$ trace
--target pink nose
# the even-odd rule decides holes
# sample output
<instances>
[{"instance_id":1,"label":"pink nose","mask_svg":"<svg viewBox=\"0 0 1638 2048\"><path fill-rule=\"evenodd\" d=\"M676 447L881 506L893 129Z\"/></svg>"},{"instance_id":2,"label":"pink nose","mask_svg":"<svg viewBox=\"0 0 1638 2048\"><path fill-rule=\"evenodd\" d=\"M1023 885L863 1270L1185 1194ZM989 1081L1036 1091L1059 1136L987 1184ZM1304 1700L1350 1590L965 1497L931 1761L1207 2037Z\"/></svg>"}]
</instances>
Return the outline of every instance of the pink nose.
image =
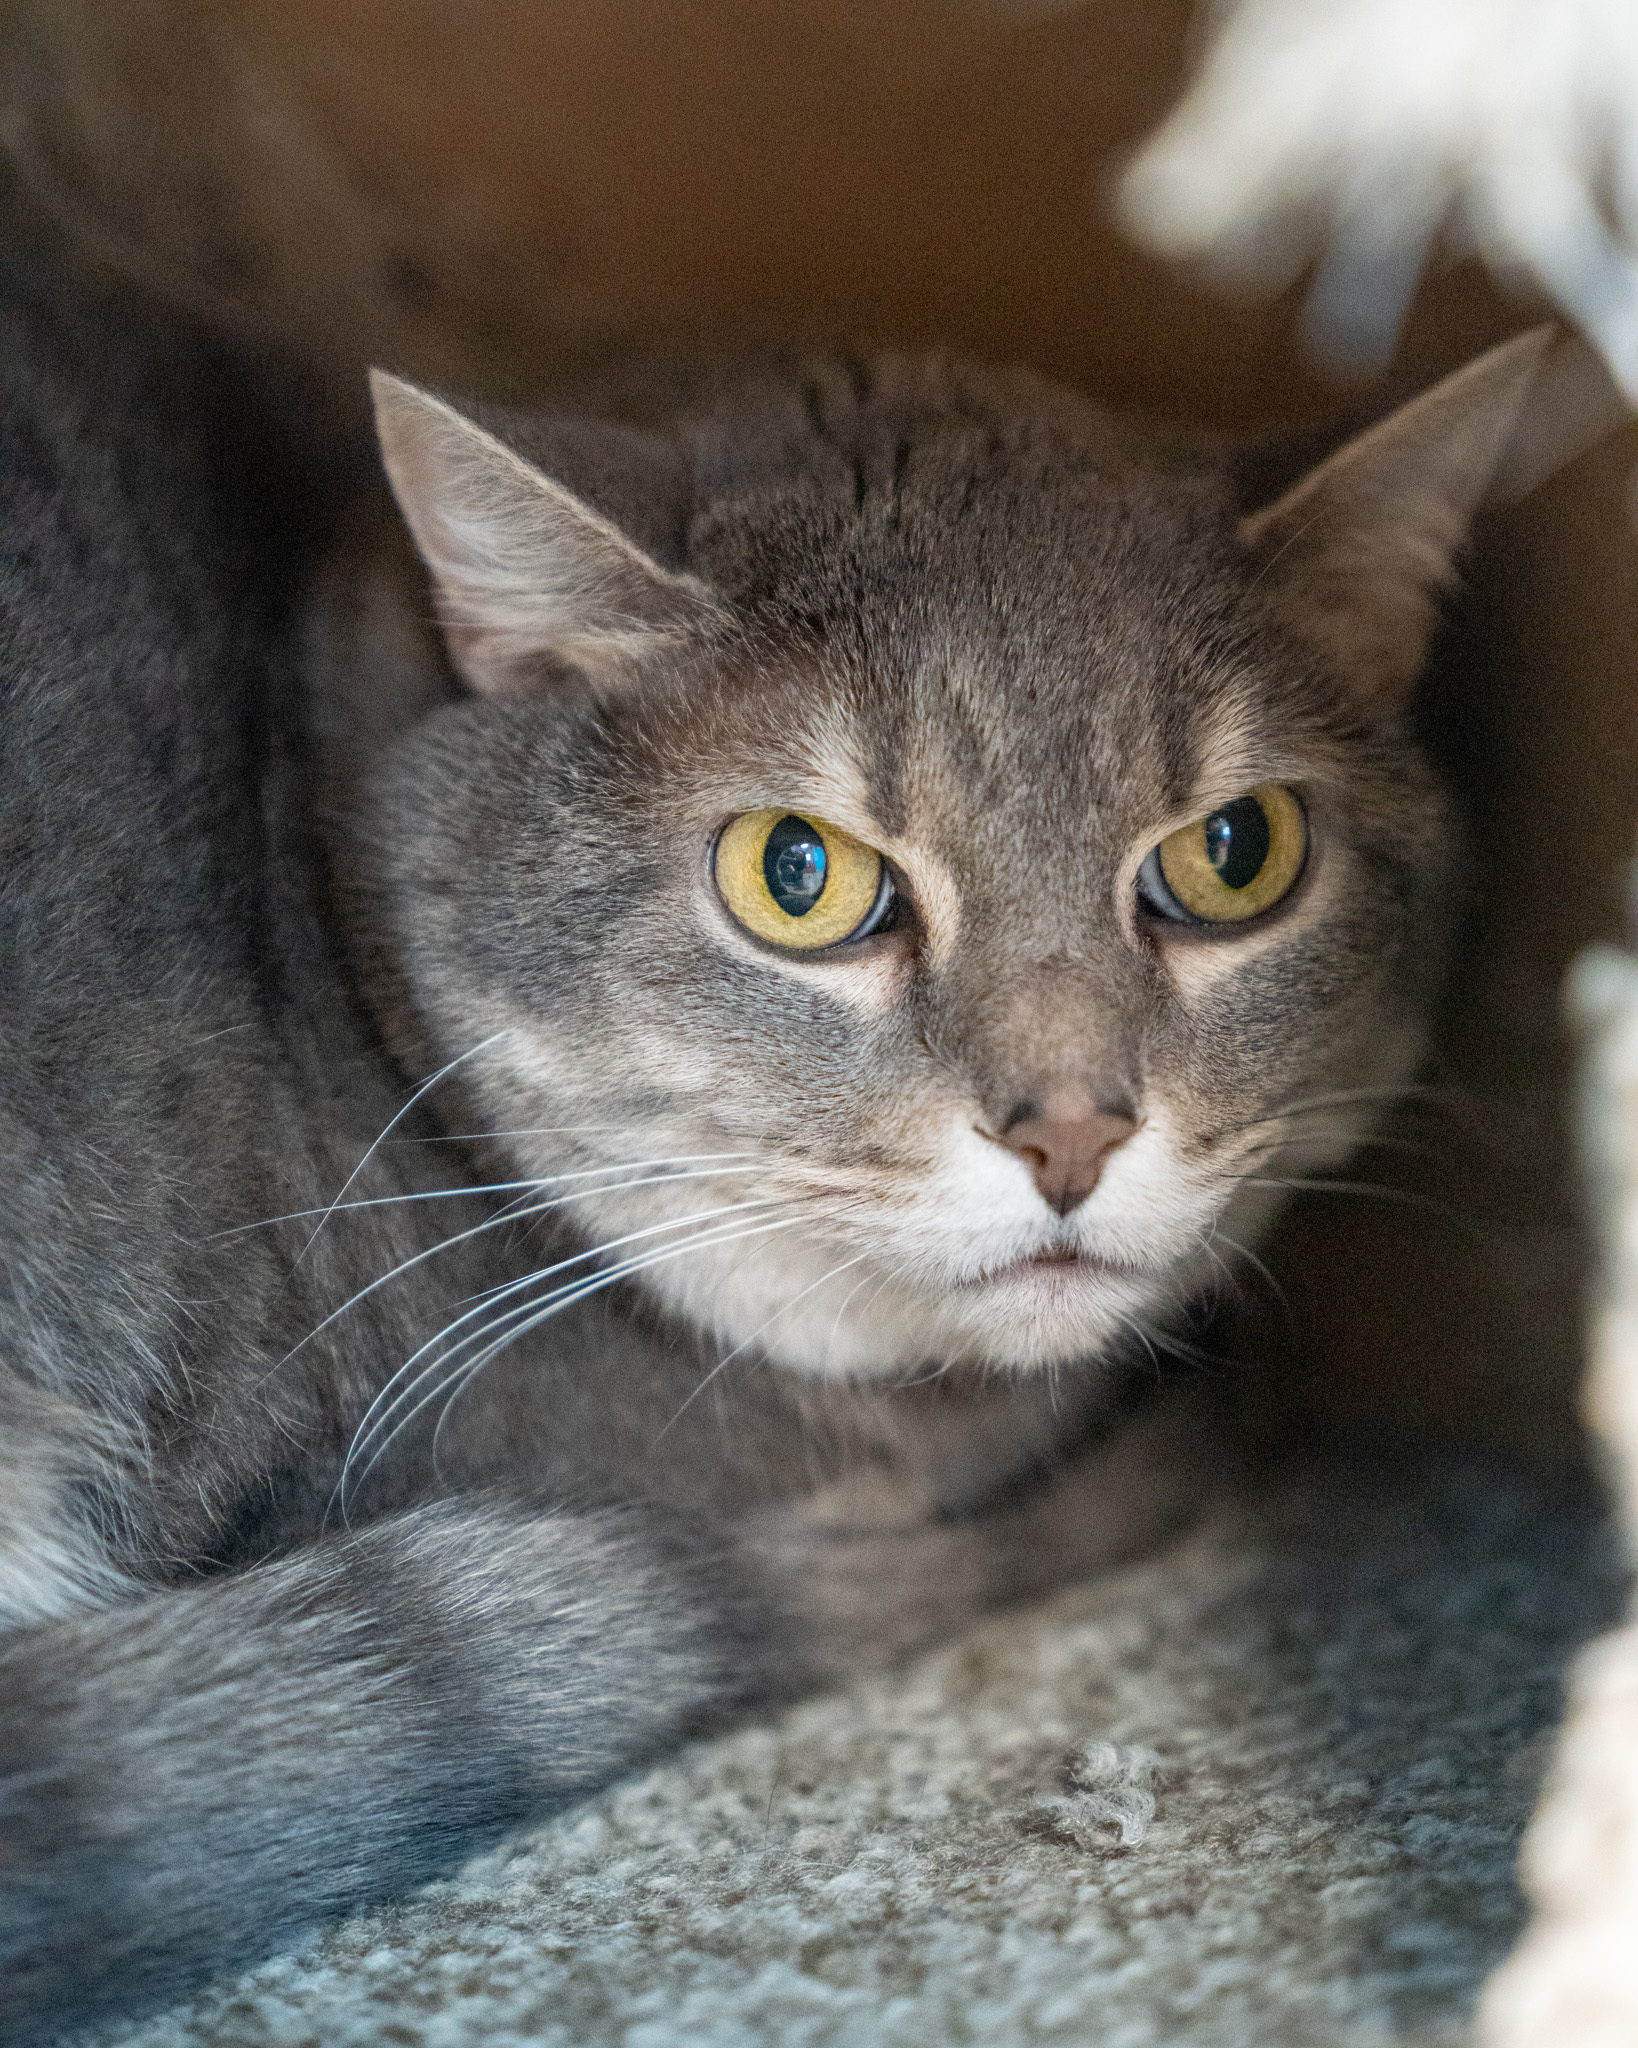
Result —
<instances>
[{"instance_id":1,"label":"pink nose","mask_svg":"<svg viewBox=\"0 0 1638 2048\"><path fill-rule=\"evenodd\" d=\"M1138 1126L1131 1116L1090 1109L1080 1114L1042 1114L1028 1116L1009 1125L999 1141L1025 1161L1043 1198L1061 1217L1069 1214L1096 1188L1108 1157L1132 1136Z\"/></svg>"}]
</instances>

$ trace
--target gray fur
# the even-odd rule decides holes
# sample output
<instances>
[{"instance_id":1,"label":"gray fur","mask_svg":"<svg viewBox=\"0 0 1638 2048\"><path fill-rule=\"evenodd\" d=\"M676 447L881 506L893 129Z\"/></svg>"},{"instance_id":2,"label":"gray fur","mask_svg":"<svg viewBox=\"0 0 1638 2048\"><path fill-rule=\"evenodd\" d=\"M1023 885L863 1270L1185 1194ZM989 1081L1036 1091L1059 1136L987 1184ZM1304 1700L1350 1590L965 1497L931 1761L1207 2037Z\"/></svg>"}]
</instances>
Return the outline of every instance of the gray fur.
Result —
<instances>
[{"instance_id":1,"label":"gray fur","mask_svg":"<svg viewBox=\"0 0 1638 2048\"><path fill-rule=\"evenodd\" d=\"M1436 967L1448 849L1443 806L1391 703L1289 629L1292 560L1270 599L1223 474L1162 467L1083 401L1025 377L901 359L620 368L550 421L452 420L456 455L506 471L468 505L461 576L437 555L438 464L387 433L394 474L437 572L466 691L418 627L430 607L364 509L343 535L350 458L294 442L304 403L272 365L236 359L31 256L4 279L0 669L4 739L0 1616L0 2012L8 2042L161 1998L350 1904L402 1889L710 1715L896 1655L977 1611L1149 1542L1199 1498L1211 1449L1184 1405L1135 1395L1129 1344L1204 1282L1217 1229L1255 1231L1273 1200L1257 1183L1300 1097L1409 1072ZM907 877L906 918L853 958L793 965L737 935L709 893L709 842L724 815L815 789L867 816ZM1254 940L1178 939L1131 923L1131 865L1213 774L1300 782L1319 835L1314 876ZM1061 1217L975 1128L1071 1084L1166 1126L1141 1173ZM1482 376L1464 490L1492 456L1526 372L1516 357ZM1067 1290L989 1300L1009 1260L1080 1248ZM532 590L514 524L486 582L484 521L522 517L544 565ZM523 1308L480 1370L462 1318ZM612 1282L622 1240L687 1254ZM1413 517L1374 468L1379 525Z\"/></svg>"}]
</instances>

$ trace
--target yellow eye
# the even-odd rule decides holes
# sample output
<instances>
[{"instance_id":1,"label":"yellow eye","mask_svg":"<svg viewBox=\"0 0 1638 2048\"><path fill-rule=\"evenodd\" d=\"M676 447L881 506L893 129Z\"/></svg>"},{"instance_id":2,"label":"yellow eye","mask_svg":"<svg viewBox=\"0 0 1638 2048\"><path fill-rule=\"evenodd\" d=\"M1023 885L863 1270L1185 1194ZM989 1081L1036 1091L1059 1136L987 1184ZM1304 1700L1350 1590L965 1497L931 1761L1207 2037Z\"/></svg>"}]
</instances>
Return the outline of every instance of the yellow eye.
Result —
<instances>
[{"instance_id":1,"label":"yellow eye","mask_svg":"<svg viewBox=\"0 0 1638 2048\"><path fill-rule=\"evenodd\" d=\"M715 850L715 877L719 891L732 915L752 934L786 949L814 950L862 935L881 921L891 901L891 888L881 856L838 828L777 808L740 815L725 828Z\"/></svg>"},{"instance_id":2,"label":"yellow eye","mask_svg":"<svg viewBox=\"0 0 1638 2048\"><path fill-rule=\"evenodd\" d=\"M1273 783L1262 785L1170 835L1151 851L1140 873L1140 884L1155 909L1176 919L1223 923L1246 920L1271 907L1288 893L1302 871L1309 841L1303 810L1291 790Z\"/></svg>"}]
</instances>

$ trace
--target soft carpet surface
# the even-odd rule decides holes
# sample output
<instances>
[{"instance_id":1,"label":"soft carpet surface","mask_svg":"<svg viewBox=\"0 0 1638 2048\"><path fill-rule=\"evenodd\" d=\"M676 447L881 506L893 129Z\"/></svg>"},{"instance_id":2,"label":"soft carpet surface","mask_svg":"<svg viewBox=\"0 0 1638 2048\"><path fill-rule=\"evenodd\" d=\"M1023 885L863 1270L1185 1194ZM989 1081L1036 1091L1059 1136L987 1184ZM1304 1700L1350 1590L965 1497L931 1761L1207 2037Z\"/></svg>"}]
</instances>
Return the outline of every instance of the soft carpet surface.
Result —
<instances>
[{"instance_id":1,"label":"soft carpet surface","mask_svg":"<svg viewBox=\"0 0 1638 2048\"><path fill-rule=\"evenodd\" d=\"M946 2044L1076 2043L1106 2048L1353 2048L1462 2041L1482 1975L1505 1953L1521 1918L1513 1858L1548 1750L1566 1657L1616 1611L1616 1571L1586 1509L1489 1466L1429 1461L1310 1464L1253 1487L1159 1556L982 1627L910 1668L682 1751L386 1913L364 1917L162 2019L99 2038L122 2048L341 2047L500 2048L932 2048Z\"/></svg>"}]
</instances>

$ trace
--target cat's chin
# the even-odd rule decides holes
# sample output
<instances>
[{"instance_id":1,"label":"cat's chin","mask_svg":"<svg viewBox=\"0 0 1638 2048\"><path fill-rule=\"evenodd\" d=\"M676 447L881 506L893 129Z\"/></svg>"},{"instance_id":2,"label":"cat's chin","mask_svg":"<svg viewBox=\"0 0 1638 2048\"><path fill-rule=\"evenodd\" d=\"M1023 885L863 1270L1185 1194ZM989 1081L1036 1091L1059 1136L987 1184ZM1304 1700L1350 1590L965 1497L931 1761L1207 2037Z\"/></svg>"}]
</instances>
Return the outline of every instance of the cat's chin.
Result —
<instances>
[{"instance_id":1,"label":"cat's chin","mask_svg":"<svg viewBox=\"0 0 1638 2048\"><path fill-rule=\"evenodd\" d=\"M943 1317L966 1334L968 1354L995 1365L1019 1369L1057 1365L1104 1355L1169 1303L1176 1291L1167 1278L1082 1255L1067 1257L1048 1255L1018 1259L956 1289L942 1305Z\"/></svg>"},{"instance_id":2,"label":"cat's chin","mask_svg":"<svg viewBox=\"0 0 1638 2048\"><path fill-rule=\"evenodd\" d=\"M879 1378L946 1365L973 1365L1006 1370L1040 1369L1104 1357L1132 1333L1134 1322L1157 1310L1166 1292L1161 1286L1084 1264L1043 1266L1022 1262L938 1298L909 1285L890 1304L883 1298L867 1319L846 1332L848 1342L816 1357L799 1346L770 1347L770 1356L793 1369Z\"/></svg>"},{"instance_id":3,"label":"cat's chin","mask_svg":"<svg viewBox=\"0 0 1638 2048\"><path fill-rule=\"evenodd\" d=\"M762 1284L751 1284L748 1270L712 1277L698 1266L651 1276L667 1305L707 1333L726 1354L759 1355L787 1370L812 1376L877 1380L954 1365L1026 1371L1104 1357L1176 1298L1171 1278L1084 1256L1036 1256L1011 1261L983 1275L939 1287L856 1262L834 1275L802 1275L799 1255L781 1275L763 1268Z\"/></svg>"}]
</instances>

